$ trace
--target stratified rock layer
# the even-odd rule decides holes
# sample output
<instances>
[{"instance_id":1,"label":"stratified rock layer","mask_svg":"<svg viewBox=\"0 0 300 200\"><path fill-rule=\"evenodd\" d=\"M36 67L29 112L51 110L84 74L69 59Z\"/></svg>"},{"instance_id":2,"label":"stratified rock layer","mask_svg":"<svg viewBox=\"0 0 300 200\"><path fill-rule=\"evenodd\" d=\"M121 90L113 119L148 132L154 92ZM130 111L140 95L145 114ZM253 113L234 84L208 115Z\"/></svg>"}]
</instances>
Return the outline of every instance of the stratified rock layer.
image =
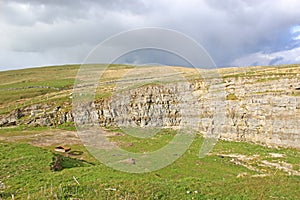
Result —
<instances>
[{"instance_id":1,"label":"stratified rock layer","mask_svg":"<svg viewBox=\"0 0 300 200\"><path fill-rule=\"evenodd\" d=\"M219 88L219 92L209 90L216 85L216 81L212 79L204 81L192 81L187 88L182 88L183 86L179 83L175 83L168 85L146 85L131 91L127 91L126 95L117 94L109 98L96 101L85 105L81 105L81 109L77 109L77 114L72 111L70 103L63 103L60 105L55 105L55 103L37 104L18 109L8 115L4 115L0 116L0 126L10 126L24 124L32 126L55 126L69 122L84 123L95 122L102 126L122 126L159 127L182 127L183 116L187 116L185 112L190 112L190 120L194 120L196 124L193 128L196 128L205 136L210 134L216 124L215 118L223 116L222 122L222 127L218 137L222 139L237 141L246 141L275 146L292 147L300 149L300 99L299 90L300 76L297 74L292 77L277 76L253 77L249 78L245 77L231 77L223 78ZM189 101L187 95L192 95L197 101ZM220 103L219 109L216 109L215 103ZM93 107L92 111L86 108ZM216 92L217 96L211 94ZM188 109L183 108L188 105ZM219 113L223 111L223 115Z\"/></svg>"}]
</instances>

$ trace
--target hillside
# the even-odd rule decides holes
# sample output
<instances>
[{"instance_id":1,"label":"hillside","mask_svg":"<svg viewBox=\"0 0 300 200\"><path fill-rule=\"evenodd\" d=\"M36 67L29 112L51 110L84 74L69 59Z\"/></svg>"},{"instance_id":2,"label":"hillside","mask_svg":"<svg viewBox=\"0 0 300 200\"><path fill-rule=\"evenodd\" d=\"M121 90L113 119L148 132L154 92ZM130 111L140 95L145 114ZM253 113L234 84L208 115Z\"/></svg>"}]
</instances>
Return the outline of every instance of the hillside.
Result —
<instances>
[{"instance_id":1,"label":"hillside","mask_svg":"<svg viewBox=\"0 0 300 200\"><path fill-rule=\"evenodd\" d=\"M299 109L300 87L299 83L300 69L297 65L272 67L233 68L212 70L217 77L209 78L201 75L207 72L189 68L175 67L154 67L135 68L131 66L111 65L108 70L104 71L96 89L94 102L97 110L94 114L100 126L121 126L117 118L126 118L129 113L136 113L128 123L141 125L147 127L153 126L172 127L179 126L185 111L179 109L179 99L173 102L168 100L191 95L195 95L196 102L189 103L191 112L200 111L195 113L200 116L200 132L205 135L212 126L212 119L218 115L210 106L215 100L211 93L213 87L220 86L219 99L224 105L219 106L223 113L224 123L222 130L221 138L239 141L247 141L276 146L300 148L299 133ZM0 89L2 93L0 101L0 126L26 125L31 126L57 126L74 123L74 109L72 109L73 87L79 66L61 66L59 67L49 67L5 72L1 72L1 84ZM128 103L117 92L126 89L131 99ZM180 89L185 81L191 89ZM103 66L92 66L102 71ZM161 121L153 121L161 115ZM148 100L142 98L149 95ZM83 87L82 91L89 89ZM120 109L120 105L126 106ZM134 106L130 102L135 102Z\"/></svg>"},{"instance_id":2,"label":"hillside","mask_svg":"<svg viewBox=\"0 0 300 200\"><path fill-rule=\"evenodd\" d=\"M80 65L65 65L0 72L0 169L0 199L80 199L178 199L266 199L279 198L296 199L300 194L298 186L300 182L300 145L299 125L300 113L300 65L293 65L266 67L226 68L212 71L219 77L202 76L206 71L180 67L159 67L151 66L142 68L126 65L111 65L103 74L96 89L93 105L97 111L87 114L88 118L78 118L76 112L88 109L87 105L79 104L82 110L74 110L76 95L73 90L75 80L79 83L83 78L77 75ZM171 165L159 170L142 174L131 174L114 170L99 162L86 150L76 131L75 125L96 121L105 131L110 139L124 149L133 152L145 152L158 150L172 140L185 117L188 123L197 122L197 134L188 151ZM211 132L215 125L214 114L218 109L214 110L213 105L215 96L210 94L221 94L224 120L218 142L212 151L202 159L198 158L199 150L206 136ZM128 135L121 125L131 126L133 124L143 128L163 127L156 135L146 139ZM190 108L183 109L178 102L185 101L188 94L194 94L196 101L187 102ZM60 145L72 148L69 153L57 153L53 148ZM55 162L59 163L60 169L52 171ZM129 94L131 101L126 100L126 96L118 94ZM183 80L189 84L187 88L182 86ZM127 164L135 164L136 160ZM100 69L105 66L97 65Z\"/></svg>"}]
</instances>

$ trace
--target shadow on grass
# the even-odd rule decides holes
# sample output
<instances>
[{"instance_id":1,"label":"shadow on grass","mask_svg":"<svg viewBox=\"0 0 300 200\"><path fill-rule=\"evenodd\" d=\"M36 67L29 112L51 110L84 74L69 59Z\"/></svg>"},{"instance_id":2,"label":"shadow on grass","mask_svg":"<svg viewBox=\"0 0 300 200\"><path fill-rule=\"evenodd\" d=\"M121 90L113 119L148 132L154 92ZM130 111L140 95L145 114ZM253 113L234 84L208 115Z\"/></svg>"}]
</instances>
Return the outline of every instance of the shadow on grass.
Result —
<instances>
[{"instance_id":1,"label":"shadow on grass","mask_svg":"<svg viewBox=\"0 0 300 200\"><path fill-rule=\"evenodd\" d=\"M50 165L50 169L53 171L60 171L64 169L72 168L77 167L82 167L94 165L96 164L87 161L74 158L58 154L53 154L53 156L52 161ZM69 155L80 155L83 153L79 151L74 151Z\"/></svg>"},{"instance_id":2,"label":"shadow on grass","mask_svg":"<svg viewBox=\"0 0 300 200\"><path fill-rule=\"evenodd\" d=\"M0 190L0 199L8 199L12 198L11 194L10 193L2 192Z\"/></svg>"}]
</instances>

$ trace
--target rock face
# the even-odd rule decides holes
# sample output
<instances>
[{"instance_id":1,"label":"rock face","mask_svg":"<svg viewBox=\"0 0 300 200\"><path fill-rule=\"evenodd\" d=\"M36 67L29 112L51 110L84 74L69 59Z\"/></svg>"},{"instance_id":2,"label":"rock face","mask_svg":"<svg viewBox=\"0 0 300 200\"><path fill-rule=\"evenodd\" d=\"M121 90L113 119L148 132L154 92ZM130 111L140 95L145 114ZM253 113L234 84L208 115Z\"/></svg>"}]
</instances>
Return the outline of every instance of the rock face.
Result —
<instances>
[{"instance_id":1,"label":"rock face","mask_svg":"<svg viewBox=\"0 0 300 200\"><path fill-rule=\"evenodd\" d=\"M291 79L284 79L262 82L239 80L229 80L227 87L237 96L237 100L230 100L226 102L226 121L223 127L223 131L221 134L221 138L239 141L248 141L275 146L280 146L300 148L300 96L295 90L299 83L299 78L295 78Z\"/></svg>"},{"instance_id":2,"label":"rock face","mask_svg":"<svg viewBox=\"0 0 300 200\"><path fill-rule=\"evenodd\" d=\"M110 98L100 100L90 103L78 105L75 114L70 103L64 103L60 105L48 104L38 104L18 109L12 113L0 116L0 126L9 126L22 124L26 124L32 126L54 126L70 122L75 122L80 124L89 123L98 123L102 126L128 126L151 127L180 127L186 118L196 123L192 128L196 128L204 135L208 135L212 129L214 129L216 117L222 116L222 124L219 135L221 139L237 141L245 141L276 146L292 147L300 149L300 103L299 86L300 78L298 75L292 78L284 78L265 77L267 81L256 78L246 78L236 77L226 78L222 80L222 84L218 83L219 97L224 97L216 100L216 97L210 89L217 85L214 79L207 81L195 81L188 85L183 86L179 83L168 85L148 85L129 91L125 94L114 95ZM215 103L219 103L216 107ZM215 108L219 106L219 110ZM219 114L223 111L223 115Z\"/></svg>"},{"instance_id":3,"label":"rock face","mask_svg":"<svg viewBox=\"0 0 300 200\"><path fill-rule=\"evenodd\" d=\"M77 116L74 119L77 124L85 125L83 124L97 123L101 126L114 126L125 127L129 126L146 127L167 127L174 128L179 126L184 122L193 125L194 119L198 118L198 122L200 120L198 115L199 111L197 100L197 96L193 95L194 91L192 85L177 83L161 86L163 85L150 85L134 89L124 92L114 94L111 98L94 102L95 103L87 102L79 102L73 105L73 115Z\"/></svg>"}]
</instances>

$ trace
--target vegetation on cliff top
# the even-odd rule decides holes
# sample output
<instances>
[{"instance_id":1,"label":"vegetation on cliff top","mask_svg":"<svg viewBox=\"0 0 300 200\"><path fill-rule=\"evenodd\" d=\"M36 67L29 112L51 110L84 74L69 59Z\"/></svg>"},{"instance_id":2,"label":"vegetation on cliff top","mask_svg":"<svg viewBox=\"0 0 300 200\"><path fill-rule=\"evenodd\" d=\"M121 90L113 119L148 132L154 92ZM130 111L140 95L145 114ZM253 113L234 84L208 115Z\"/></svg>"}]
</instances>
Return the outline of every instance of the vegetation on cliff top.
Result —
<instances>
[{"instance_id":1,"label":"vegetation on cliff top","mask_svg":"<svg viewBox=\"0 0 300 200\"><path fill-rule=\"evenodd\" d=\"M25 69L0 72L0 90L1 94L0 99L0 114L8 113L17 108L41 102L45 102L49 101L54 102L58 102L71 101L70 97L71 95L77 73L81 65L65 65L61 66L56 66ZM300 73L300 67L297 65L289 65L285 66L261 67L235 68L230 68L218 69L218 73L225 79L232 78L255 78L258 82L274 80L279 76L288 78ZM103 85L99 84L96 97L99 98L104 98L110 96L115 81L119 79L131 69L135 66L114 64L109 66L108 70L102 75L101 80L104 81L111 81L111 83ZM191 68L175 67L173 69L183 74L189 79L199 79L201 75ZM100 69L104 67L104 65L95 65Z\"/></svg>"}]
</instances>

